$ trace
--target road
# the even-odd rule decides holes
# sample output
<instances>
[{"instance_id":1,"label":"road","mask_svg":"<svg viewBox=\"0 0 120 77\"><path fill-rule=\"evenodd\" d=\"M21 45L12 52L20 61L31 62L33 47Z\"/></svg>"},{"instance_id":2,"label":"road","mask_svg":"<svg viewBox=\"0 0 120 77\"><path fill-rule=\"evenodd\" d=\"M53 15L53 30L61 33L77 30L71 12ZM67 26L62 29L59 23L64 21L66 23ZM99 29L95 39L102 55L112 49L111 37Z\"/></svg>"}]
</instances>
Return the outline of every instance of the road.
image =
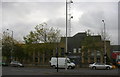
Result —
<instances>
[{"instance_id":1,"label":"road","mask_svg":"<svg viewBox=\"0 0 120 77\"><path fill-rule=\"evenodd\" d=\"M119 75L119 71L120 73L119 69L104 70L94 70L87 68L72 69L68 69L67 71L64 69L59 69L57 73L56 69L50 68L45 68L31 67L3 67L2 70L2 74L5 75Z\"/></svg>"}]
</instances>

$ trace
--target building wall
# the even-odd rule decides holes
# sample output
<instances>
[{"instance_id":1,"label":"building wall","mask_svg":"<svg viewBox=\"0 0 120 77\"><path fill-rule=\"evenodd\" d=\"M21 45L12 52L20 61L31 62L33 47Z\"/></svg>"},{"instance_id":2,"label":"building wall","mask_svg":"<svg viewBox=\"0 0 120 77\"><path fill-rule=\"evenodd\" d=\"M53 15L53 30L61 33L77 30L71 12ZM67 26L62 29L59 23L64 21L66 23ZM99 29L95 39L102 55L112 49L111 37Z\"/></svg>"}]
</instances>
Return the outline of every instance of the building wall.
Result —
<instances>
[{"instance_id":1,"label":"building wall","mask_svg":"<svg viewBox=\"0 0 120 77\"><path fill-rule=\"evenodd\" d=\"M94 41L98 41L95 43L98 48L99 46L99 49L90 50L92 49L90 49L86 51L87 50L83 50L84 46L83 47L82 43L87 36L87 34L85 33L79 33L77 34L72 37L68 37L68 53L69 51L68 57L72 58L70 59L74 59L78 58L77 61L78 62L80 62L77 64L83 63L87 63L85 64L89 63L94 62L100 61L98 62L103 62L104 60L104 42L102 40L100 35L92 36L91 37ZM107 54L109 58L110 56L110 41L106 41L107 50ZM59 46L65 50L65 44L66 38L64 37L62 37L60 44L62 44L62 47L61 45Z\"/></svg>"}]
</instances>

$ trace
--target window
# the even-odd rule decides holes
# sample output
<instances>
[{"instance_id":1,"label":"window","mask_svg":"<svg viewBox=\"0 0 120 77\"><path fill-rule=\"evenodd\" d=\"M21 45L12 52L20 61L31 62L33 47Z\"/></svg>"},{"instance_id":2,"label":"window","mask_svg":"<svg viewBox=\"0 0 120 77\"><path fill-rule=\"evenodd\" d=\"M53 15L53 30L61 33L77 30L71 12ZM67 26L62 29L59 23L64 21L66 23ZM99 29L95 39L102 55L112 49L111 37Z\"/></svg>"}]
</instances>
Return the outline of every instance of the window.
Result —
<instances>
[{"instance_id":1,"label":"window","mask_svg":"<svg viewBox=\"0 0 120 77\"><path fill-rule=\"evenodd\" d=\"M91 56L94 56L94 52L93 53L92 51Z\"/></svg>"},{"instance_id":2,"label":"window","mask_svg":"<svg viewBox=\"0 0 120 77\"><path fill-rule=\"evenodd\" d=\"M73 51L73 53L76 53L76 48L74 48Z\"/></svg>"},{"instance_id":3,"label":"window","mask_svg":"<svg viewBox=\"0 0 120 77\"><path fill-rule=\"evenodd\" d=\"M64 53L64 48L61 48L61 54L63 57Z\"/></svg>"},{"instance_id":4,"label":"window","mask_svg":"<svg viewBox=\"0 0 120 77\"><path fill-rule=\"evenodd\" d=\"M35 57L35 62L38 62L38 57Z\"/></svg>"},{"instance_id":5,"label":"window","mask_svg":"<svg viewBox=\"0 0 120 77\"><path fill-rule=\"evenodd\" d=\"M67 63L71 63L70 60L67 60Z\"/></svg>"},{"instance_id":6,"label":"window","mask_svg":"<svg viewBox=\"0 0 120 77\"><path fill-rule=\"evenodd\" d=\"M78 48L78 53L81 53L81 48Z\"/></svg>"},{"instance_id":7,"label":"window","mask_svg":"<svg viewBox=\"0 0 120 77\"><path fill-rule=\"evenodd\" d=\"M100 51L97 51L97 56L100 56Z\"/></svg>"}]
</instances>

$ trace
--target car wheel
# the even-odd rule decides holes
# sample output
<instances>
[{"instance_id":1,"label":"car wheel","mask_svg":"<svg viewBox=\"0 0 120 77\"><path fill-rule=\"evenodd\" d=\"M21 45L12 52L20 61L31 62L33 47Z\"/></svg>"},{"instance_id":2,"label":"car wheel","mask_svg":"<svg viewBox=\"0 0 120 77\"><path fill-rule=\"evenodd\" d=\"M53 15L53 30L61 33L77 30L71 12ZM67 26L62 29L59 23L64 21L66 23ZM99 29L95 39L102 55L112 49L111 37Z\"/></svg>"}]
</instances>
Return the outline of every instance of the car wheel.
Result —
<instances>
[{"instance_id":1,"label":"car wheel","mask_svg":"<svg viewBox=\"0 0 120 77\"><path fill-rule=\"evenodd\" d=\"M91 68L95 70L97 68L95 66Z\"/></svg>"},{"instance_id":2,"label":"car wheel","mask_svg":"<svg viewBox=\"0 0 120 77\"><path fill-rule=\"evenodd\" d=\"M72 69L72 66L69 66L68 69Z\"/></svg>"},{"instance_id":3,"label":"car wheel","mask_svg":"<svg viewBox=\"0 0 120 77\"><path fill-rule=\"evenodd\" d=\"M111 69L109 68L111 67L106 67L107 70Z\"/></svg>"}]
</instances>

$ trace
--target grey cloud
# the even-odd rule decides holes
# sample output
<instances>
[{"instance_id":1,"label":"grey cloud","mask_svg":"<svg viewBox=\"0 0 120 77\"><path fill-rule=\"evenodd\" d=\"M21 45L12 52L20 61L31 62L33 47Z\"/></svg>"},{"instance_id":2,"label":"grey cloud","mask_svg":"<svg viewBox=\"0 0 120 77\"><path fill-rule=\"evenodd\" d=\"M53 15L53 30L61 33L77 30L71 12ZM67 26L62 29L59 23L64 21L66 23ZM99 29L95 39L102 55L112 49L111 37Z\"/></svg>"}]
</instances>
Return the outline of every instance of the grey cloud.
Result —
<instances>
[{"instance_id":1,"label":"grey cloud","mask_svg":"<svg viewBox=\"0 0 120 77\"><path fill-rule=\"evenodd\" d=\"M65 20L66 21L65 17L63 18L52 19L47 22L48 26L53 27L60 30L63 36L64 35L65 35L66 24Z\"/></svg>"},{"instance_id":2,"label":"grey cloud","mask_svg":"<svg viewBox=\"0 0 120 77\"><path fill-rule=\"evenodd\" d=\"M99 28L97 27L103 25L101 23L103 22L100 20L104 19L105 20L107 25L108 25L110 29L114 29L115 28L116 30L117 24L117 15L118 17L117 13L118 15L117 11L117 7L115 7L113 9L112 5L115 6L113 4L109 3L111 4L107 3L104 3L103 7L102 5L101 8L97 7L96 4L96 2L94 7L93 5L91 6L88 4L90 8L91 7L93 8L91 9L87 8L87 9L80 19L80 21L79 19L80 24L90 27L97 28ZM107 6L105 5L110 6L112 7L109 7L109 10L108 7L104 7ZM97 3L100 4L102 3Z\"/></svg>"},{"instance_id":3,"label":"grey cloud","mask_svg":"<svg viewBox=\"0 0 120 77\"><path fill-rule=\"evenodd\" d=\"M61 13L62 12L58 10L62 9L60 10L64 11L64 8L61 8L65 6L64 5L63 3L53 3L45 2L35 3L37 2L33 3L35 2L31 3L27 2L28 3L24 2L26 3L18 2L20 3L12 2L10 3L4 2L2 6L3 10L3 17L2 15L3 19L3 28L4 30L8 28L14 31L14 35L16 39L17 38L19 40L23 38L23 36L27 35L30 32L28 31L34 30L35 25L42 23L43 23L42 20L42 19L46 18L49 23L50 21L50 25L53 27L56 27L54 26L58 27L56 25L59 25L59 26L64 25L65 24L62 24L60 25L61 21L62 19L59 20L58 18L62 16ZM60 20L60 23L59 22Z\"/></svg>"},{"instance_id":4,"label":"grey cloud","mask_svg":"<svg viewBox=\"0 0 120 77\"><path fill-rule=\"evenodd\" d=\"M22 41L23 41L23 37L29 34L30 31L34 31L34 27L37 25L33 23L28 23L30 24L26 23L16 23L15 26L17 25L17 28L13 26L12 30L14 31L14 37L19 40ZM22 27L23 26L25 27Z\"/></svg>"},{"instance_id":5,"label":"grey cloud","mask_svg":"<svg viewBox=\"0 0 120 77\"><path fill-rule=\"evenodd\" d=\"M50 20L47 22L49 25L53 25L54 27L65 28L65 24L66 22L65 23L65 18L56 18L58 19L53 20L55 19Z\"/></svg>"},{"instance_id":6,"label":"grey cloud","mask_svg":"<svg viewBox=\"0 0 120 77\"><path fill-rule=\"evenodd\" d=\"M111 41L115 43L113 44L117 44L118 40L119 39L116 39L118 35L118 10L117 3L112 3L106 2L98 3L100 2L96 3L98 2L88 3L90 2L86 3L88 2L84 3L84 2L82 3L75 3L77 4L76 7L77 9L82 11L83 12L84 12L82 16L80 17L78 22L80 23L77 23L81 26L78 27L78 25L76 29L74 26L74 29L78 31L73 31L75 33L81 30L81 31L85 31L89 29L96 34L99 33L100 33L101 29L103 29L103 26L102 19L104 19L106 24L106 30L108 34L109 36L110 34ZM77 29L78 28L80 29Z\"/></svg>"},{"instance_id":7,"label":"grey cloud","mask_svg":"<svg viewBox=\"0 0 120 77\"><path fill-rule=\"evenodd\" d=\"M3 28L9 28L14 30L15 37L19 39L21 39L24 35L29 34L27 33L31 30L34 30L34 26L41 23L44 18L47 20L48 26L53 27L60 29L61 29L62 33L65 34L65 3L59 2L39 2L9 2L11 3L4 2L2 6L3 10ZM87 29L91 29L94 33L98 33L98 32L102 26L103 25L101 21L103 19L105 19L106 25L108 30L112 36L111 36L113 41L114 40L116 39L113 37L118 36L116 35L117 23L117 8L116 3L97 3L81 2L77 2L71 5L71 6L75 8L79 11L82 11L83 13L81 17L80 16L79 21L74 21L71 22L72 26L72 32L71 34L73 35L78 32L82 31L86 31ZM9 26L9 25L13 25L14 26ZM72 19L74 20L74 18ZM115 36L113 36L114 34Z\"/></svg>"},{"instance_id":8,"label":"grey cloud","mask_svg":"<svg viewBox=\"0 0 120 77\"><path fill-rule=\"evenodd\" d=\"M114 7L113 9L113 7L115 4L114 5L110 3L92 3L92 6L91 3L87 3L82 6L86 6L86 5L90 7L86 7L86 10L85 11L83 10L85 12L83 16L80 18L80 22L84 24L83 25L85 24L87 26L93 27L91 26L96 27L98 27L95 25L99 24L97 25L101 26L101 20L104 19L108 25L109 23L112 24L109 22L113 22L114 25L115 24L117 27L116 22L117 24L117 7ZM113 25L112 26L111 24L111 26L113 30ZM112 7L109 7L110 6Z\"/></svg>"},{"instance_id":9,"label":"grey cloud","mask_svg":"<svg viewBox=\"0 0 120 77\"><path fill-rule=\"evenodd\" d=\"M50 0L52 1L48 0L3 0L3 2L64 2L66 0Z\"/></svg>"},{"instance_id":10,"label":"grey cloud","mask_svg":"<svg viewBox=\"0 0 120 77\"><path fill-rule=\"evenodd\" d=\"M3 2L65 2L65 0L50 0L52 1L48 0L3 0ZM74 0L74 2L118 2L120 0Z\"/></svg>"},{"instance_id":11,"label":"grey cloud","mask_svg":"<svg viewBox=\"0 0 120 77\"><path fill-rule=\"evenodd\" d=\"M120 1L118 4L118 43L120 46L120 39L119 41L120 37Z\"/></svg>"}]
</instances>

